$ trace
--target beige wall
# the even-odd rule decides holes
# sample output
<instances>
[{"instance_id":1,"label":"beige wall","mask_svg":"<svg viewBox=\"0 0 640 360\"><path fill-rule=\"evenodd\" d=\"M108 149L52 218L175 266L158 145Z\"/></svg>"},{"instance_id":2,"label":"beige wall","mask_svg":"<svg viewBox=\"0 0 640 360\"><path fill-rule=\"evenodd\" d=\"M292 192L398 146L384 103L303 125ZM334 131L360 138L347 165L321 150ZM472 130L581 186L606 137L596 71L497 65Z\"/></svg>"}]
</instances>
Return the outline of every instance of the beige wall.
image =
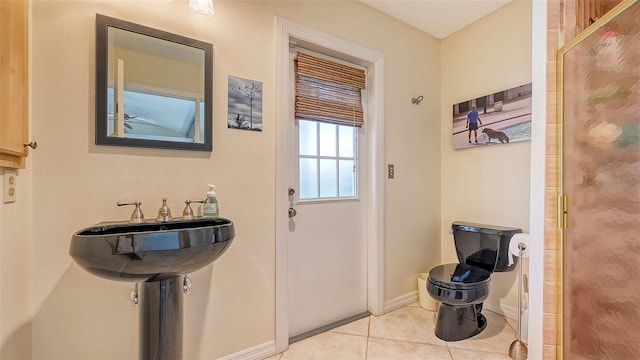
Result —
<instances>
[{"instance_id":1,"label":"beige wall","mask_svg":"<svg viewBox=\"0 0 640 360\"><path fill-rule=\"evenodd\" d=\"M32 280L31 265L32 211L31 207L32 199L32 181L31 160L26 161L27 170L18 170L16 178L16 202L4 204L0 199L0 359L20 359L29 358L31 353L31 292ZM4 195L4 181L0 181L0 189Z\"/></svg>"},{"instance_id":2,"label":"beige wall","mask_svg":"<svg viewBox=\"0 0 640 360\"><path fill-rule=\"evenodd\" d=\"M452 133L451 106L456 103L531 82L531 1L516 1L452 35L442 41L442 95L441 116L442 120L441 217L442 262L457 262L453 239L448 233L451 223L457 220L522 228L525 233L529 231L529 207L530 143L526 142L472 149L452 150ZM518 315L513 311L517 306L516 271L507 273L497 273L492 276L492 285L487 305L501 306L510 315Z\"/></svg>"},{"instance_id":3,"label":"beige wall","mask_svg":"<svg viewBox=\"0 0 640 360\"><path fill-rule=\"evenodd\" d=\"M125 48L113 47L113 55L108 60L109 71L108 84L112 86L115 81L117 61L123 59L125 84L134 88L137 86L143 87L160 88L156 91L171 89L179 96L195 96L204 97L204 85L202 79L202 75L204 71L204 65L184 60L164 58L154 54L137 51L133 51ZM201 55L203 60L205 55ZM131 82L133 86L129 85Z\"/></svg>"},{"instance_id":4,"label":"beige wall","mask_svg":"<svg viewBox=\"0 0 640 360\"><path fill-rule=\"evenodd\" d=\"M206 19L192 15L184 2L98 2L36 1L33 6L32 33L32 134L41 146L30 158L29 170L22 172L26 183L33 183L33 190L17 204L0 206L2 253L2 351L17 336L29 342L21 327L32 316L33 359L131 359L137 357L137 311L127 300L133 285L94 278L74 264L67 251L72 232L103 220L126 219L131 209L116 208L115 201L141 200L146 216L152 219L165 196L175 215L182 210L184 200L202 198L209 182L216 183L222 215L235 221L237 233L233 246L215 264L193 274L193 292L185 298L185 359L212 359L274 340L275 158L275 16L280 16L386 54L386 161L396 164L396 179L387 181L387 301L416 290L415 276L440 262L440 127L437 120L440 113L440 42L357 2L216 2L216 15ZM211 42L215 48L214 93L214 153L94 146L94 19L97 12ZM264 131L260 133L226 129L227 76L231 74L264 82ZM423 94L426 100L419 106L412 105L409 98ZM13 285L21 279L33 285L33 295L23 283L16 292ZM9 222L18 226L15 230L4 229ZM19 356L28 358L29 346ZM18 271L20 278L10 277Z\"/></svg>"}]
</instances>

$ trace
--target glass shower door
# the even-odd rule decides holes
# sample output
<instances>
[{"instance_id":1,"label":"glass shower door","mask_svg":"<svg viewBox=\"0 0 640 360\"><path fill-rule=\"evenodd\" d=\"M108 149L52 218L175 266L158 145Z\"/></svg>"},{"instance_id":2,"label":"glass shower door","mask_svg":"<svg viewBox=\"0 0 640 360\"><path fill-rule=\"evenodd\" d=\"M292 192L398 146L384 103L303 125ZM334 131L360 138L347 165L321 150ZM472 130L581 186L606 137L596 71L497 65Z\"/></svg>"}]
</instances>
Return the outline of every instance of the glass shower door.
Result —
<instances>
[{"instance_id":1,"label":"glass shower door","mask_svg":"<svg viewBox=\"0 0 640 360\"><path fill-rule=\"evenodd\" d=\"M563 279L562 338L564 359L640 359L640 2L628 0L613 10L599 22L593 25L559 52L562 101L562 160L563 192L568 200L568 221L563 233Z\"/></svg>"}]
</instances>

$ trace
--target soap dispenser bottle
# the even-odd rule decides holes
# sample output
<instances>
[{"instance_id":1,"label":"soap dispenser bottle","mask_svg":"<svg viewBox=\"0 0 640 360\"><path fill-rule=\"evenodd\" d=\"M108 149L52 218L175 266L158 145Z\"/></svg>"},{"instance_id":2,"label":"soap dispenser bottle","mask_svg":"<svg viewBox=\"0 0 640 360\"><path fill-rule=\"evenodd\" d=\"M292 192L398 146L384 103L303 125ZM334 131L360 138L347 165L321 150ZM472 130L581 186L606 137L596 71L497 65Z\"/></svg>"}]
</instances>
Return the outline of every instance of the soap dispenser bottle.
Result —
<instances>
[{"instance_id":1,"label":"soap dispenser bottle","mask_svg":"<svg viewBox=\"0 0 640 360\"><path fill-rule=\"evenodd\" d=\"M208 184L209 190L203 208L203 217L210 217L217 218L219 215L219 208L218 203L216 197L215 189L215 185Z\"/></svg>"}]
</instances>

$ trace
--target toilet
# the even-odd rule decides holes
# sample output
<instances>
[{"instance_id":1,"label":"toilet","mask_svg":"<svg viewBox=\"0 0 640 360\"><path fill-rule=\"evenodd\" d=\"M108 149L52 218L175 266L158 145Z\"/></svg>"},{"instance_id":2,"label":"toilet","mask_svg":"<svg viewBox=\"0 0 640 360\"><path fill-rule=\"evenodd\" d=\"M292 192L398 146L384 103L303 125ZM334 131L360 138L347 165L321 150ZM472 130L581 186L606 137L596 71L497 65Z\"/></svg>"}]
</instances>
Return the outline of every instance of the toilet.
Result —
<instances>
[{"instance_id":1,"label":"toilet","mask_svg":"<svg viewBox=\"0 0 640 360\"><path fill-rule=\"evenodd\" d=\"M514 234L521 233L522 229L464 222L453 222L451 232L453 236L459 263L454 263L439 265L430 270L426 284L429 295L440 303L438 310L435 331L435 335L439 338L446 341L456 341L466 339L481 333L487 327L487 320L481 312L483 304L489 293L490 277L493 272L502 272L511 271L515 268L517 260L509 251L509 242Z\"/></svg>"}]
</instances>

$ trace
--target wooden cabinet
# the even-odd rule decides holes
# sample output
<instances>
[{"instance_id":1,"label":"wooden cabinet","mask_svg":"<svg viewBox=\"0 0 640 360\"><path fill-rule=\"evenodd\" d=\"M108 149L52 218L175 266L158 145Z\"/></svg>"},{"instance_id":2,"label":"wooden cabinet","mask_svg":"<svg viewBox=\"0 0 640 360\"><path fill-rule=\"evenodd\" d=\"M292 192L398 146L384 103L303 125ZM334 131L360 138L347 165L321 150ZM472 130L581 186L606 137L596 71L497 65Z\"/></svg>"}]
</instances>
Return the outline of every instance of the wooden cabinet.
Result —
<instances>
[{"instance_id":1,"label":"wooden cabinet","mask_svg":"<svg viewBox=\"0 0 640 360\"><path fill-rule=\"evenodd\" d=\"M28 11L28 0L0 0L0 167L13 168L24 168L28 149L24 145L28 141L28 113L29 109L28 98Z\"/></svg>"}]
</instances>

